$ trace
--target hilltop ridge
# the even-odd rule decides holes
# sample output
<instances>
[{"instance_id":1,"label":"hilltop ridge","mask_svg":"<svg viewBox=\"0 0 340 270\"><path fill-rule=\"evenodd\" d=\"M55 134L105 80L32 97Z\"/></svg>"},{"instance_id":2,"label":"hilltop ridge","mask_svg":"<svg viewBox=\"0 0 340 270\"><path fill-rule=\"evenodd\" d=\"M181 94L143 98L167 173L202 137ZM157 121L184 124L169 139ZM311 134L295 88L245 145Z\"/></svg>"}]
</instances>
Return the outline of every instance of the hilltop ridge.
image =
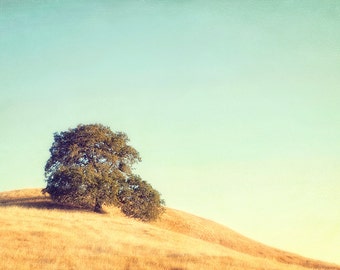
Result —
<instances>
[{"instance_id":1,"label":"hilltop ridge","mask_svg":"<svg viewBox=\"0 0 340 270\"><path fill-rule=\"evenodd\" d=\"M126 217L116 207L106 207L106 214L97 214L86 210L69 207L53 203L50 198L41 194L40 189L26 189L0 193L0 236L2 240L0 244L1 253L0 269L30 269L34 268L49 269L165 269L173 270L186 269L285 269L299 270L308 269L340 270L340 266L311 259L270 247L250 239L218 223L177 210L168 208L162 217L157 222L145 223Z\"/></svg>"}]
</instances>

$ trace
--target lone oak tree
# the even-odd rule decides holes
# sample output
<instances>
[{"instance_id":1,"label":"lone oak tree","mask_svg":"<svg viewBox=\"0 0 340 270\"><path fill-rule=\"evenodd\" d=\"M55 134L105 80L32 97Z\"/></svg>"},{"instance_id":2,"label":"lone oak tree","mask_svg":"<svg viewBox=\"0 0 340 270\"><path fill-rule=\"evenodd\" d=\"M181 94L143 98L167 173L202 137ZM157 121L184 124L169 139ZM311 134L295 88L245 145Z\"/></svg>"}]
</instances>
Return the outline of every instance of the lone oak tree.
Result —
<instances>
[{"instance_id":1,"label":"lone oak tree","mask_svg":"<svg viewBox=\"0 0 340 270\"><path fill-rule=\"evenodd\" d=\"M141 180L139 176L134 176L131 171L132 165L141 160L139 154L134 148L127 144L129 140L126 134L121 132L112 132L109 128L99 124L92 124L90 125L79 125L75 128L62 132L54 134L54 141L50 150L51 156L48 160L45 167L45 174L47 185L43 192L48 192L53 200L62 203L66 203L79 206L94 206L94 212L102 212L102 207L103 203L110 204L114 204L122 208L122 211L129 215L128 211L123 211L126 207L135 208L140 207L135 204L130 203L126 205L126 202L137 201L131 198L140 195L132 189L128 183L134 178L135 187L147 185ZM159 198L159 193L147 183L150 192L143 194L145 201L138 203L142 205L151 200L151 211L155 211L163 209L161 205L165 202ZM155 214L150 217L141 215L136 217L144 220L148 220L156 218Z\"/></svg>"}]
</instances>

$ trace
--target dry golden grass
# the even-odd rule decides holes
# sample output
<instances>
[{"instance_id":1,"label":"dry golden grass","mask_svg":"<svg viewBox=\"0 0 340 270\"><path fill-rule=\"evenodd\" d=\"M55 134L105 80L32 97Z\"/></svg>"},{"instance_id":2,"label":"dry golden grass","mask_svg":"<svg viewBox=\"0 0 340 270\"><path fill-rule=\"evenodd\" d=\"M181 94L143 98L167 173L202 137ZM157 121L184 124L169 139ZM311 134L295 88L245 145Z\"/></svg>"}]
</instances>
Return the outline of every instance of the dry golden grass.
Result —
<instances>
[{"instance_id":1,"label":"dry golden grass","mask_svg":"<svg viewBox=\"0 0 340 270\"><path fill-rule=\"evenodd\" d=\"M329 264L309 259L268 247L244 237L221 225L189 214L171 209L167 209L161 220L149 224L125 217L117 208L106 208L107 214L98 214L83 210L58 205L51 202L49 198L42 195L38 189L32 189L0 193L0 269L123 269L167 269L172 270L189 269L259 269L289 270L318 269L340 270L339 266Z\"/></svg>"}]
</instances>

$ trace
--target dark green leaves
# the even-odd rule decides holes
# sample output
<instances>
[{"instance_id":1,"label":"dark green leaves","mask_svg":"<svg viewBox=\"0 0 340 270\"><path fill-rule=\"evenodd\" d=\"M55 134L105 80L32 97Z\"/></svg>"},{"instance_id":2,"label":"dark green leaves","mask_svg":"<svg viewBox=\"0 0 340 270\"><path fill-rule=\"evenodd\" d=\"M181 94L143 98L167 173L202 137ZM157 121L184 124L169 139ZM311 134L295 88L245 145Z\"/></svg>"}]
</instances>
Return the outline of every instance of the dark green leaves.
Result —
<instances>
[{"instance_id":1,"label":"dark green leaves","mask_svg":"<svg viewBox=\"0 0 340 270\"><path fill-rule=\"evenodd\" d=\"M155 220L164 210L163 206L165 202L160 198L160 194L149 184L141 179L140 177L135 175L131 175L128 179L121 183L120 188L118 194L118 199L122 212L131 217L140 219L146 221Z\"/></svg>"}]
</instances>

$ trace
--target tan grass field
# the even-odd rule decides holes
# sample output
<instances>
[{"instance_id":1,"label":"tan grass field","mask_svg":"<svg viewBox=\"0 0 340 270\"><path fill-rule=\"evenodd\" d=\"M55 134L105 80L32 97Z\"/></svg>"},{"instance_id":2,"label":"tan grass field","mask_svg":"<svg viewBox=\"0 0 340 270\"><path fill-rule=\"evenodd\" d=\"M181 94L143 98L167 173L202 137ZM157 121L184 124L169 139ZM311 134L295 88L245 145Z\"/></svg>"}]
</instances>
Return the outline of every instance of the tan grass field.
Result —
<instances>
[{"instance_id":1,"label":"tan grass field","mask_svg":"<svg viewBox=\"0 0 340 270\"><path fill-rule=\"evenodd\" d=\"M145 223L126 217L117 209L113 207L106 207L106 214L99 214L88 211L57 205L41 194L40 189L27 189L0 193L0 269L125 269L166 269L170 270L199 269L237 269L276 270L331 269L340 270L339 266L310 259L269 247L247 238L223 226L208 220L179 211L167 208L165 213L159 221L150 223Z\"/></svg>"}]
</instances>

